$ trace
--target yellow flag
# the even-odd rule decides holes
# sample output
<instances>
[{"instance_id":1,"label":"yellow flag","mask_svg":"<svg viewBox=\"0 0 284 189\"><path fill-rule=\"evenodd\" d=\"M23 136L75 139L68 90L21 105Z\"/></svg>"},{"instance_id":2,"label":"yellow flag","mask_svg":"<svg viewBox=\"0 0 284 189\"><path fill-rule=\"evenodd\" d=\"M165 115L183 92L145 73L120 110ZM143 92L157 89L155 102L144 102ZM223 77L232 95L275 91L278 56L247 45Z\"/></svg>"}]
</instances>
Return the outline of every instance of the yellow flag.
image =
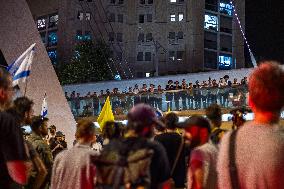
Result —
<instances>
[{"instance_id":1,"label":"yellow flag","mask_svg":"<svg viewBox=\"0 0 284 189\"><path fill-rule=\"evenodd\" d=\"M171 111L170 107L169 105L167 112L168 113L172 112Z\"/></svg>"},{"instance_id":2,"label":"yellow flag","mask_svg":"<svg viewBox=\"0 0 284 189\"><path fill-rule=\"evenodd\" d=\"M100 129L102 130L104 126L104 124L108 121L114 121L114 116L112 110L112 108L110 103L109 96L108 96L103 107L97 120L98 124L100 125Z\"/></svg>"}]
</instances>

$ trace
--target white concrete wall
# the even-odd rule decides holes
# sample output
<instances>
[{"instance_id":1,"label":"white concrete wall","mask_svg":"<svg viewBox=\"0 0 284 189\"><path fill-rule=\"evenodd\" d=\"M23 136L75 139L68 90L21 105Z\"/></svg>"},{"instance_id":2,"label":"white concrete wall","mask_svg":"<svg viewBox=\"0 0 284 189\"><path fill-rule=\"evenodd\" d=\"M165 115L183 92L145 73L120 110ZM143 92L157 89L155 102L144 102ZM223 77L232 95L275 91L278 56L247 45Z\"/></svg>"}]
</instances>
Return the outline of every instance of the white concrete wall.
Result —
<instances>
[{"instance_id":1,"label":"white concrete wall","mask_svg":"<svg viewBox=\"0 0 284 189\"><path fill-rule=\"evenodd\" d=\"M209 76L211 79L215 79L219 82L219 79L225 75L229 75L231 82L234 78L238 78L239 83L244 76L248 77L250 72L253 70L251 69L236 69L238 70L215 71L209 72L195 73L183 75L168 76L148 78L117 81L112 81L92 83L69 85L67 85L63 86L63 90L67 92L68 92L69 96L72 91L80 92L81 96L85 95L88 91L92 92L96 91L97 93L101 90L111 89L110 90L110 92L113 88L117 87L121 91L127 90L129 86L133 88L135 84L139 84L139 88L142 87L143 83L147 84L148 87L151 83L157 86L160 85L164 88L169 80L178 81L181 83L182 79L186 79L187 83L191 82L194 83L198 79L200 83L204 80L208 80Z\"/></svg>"}]
</instances>

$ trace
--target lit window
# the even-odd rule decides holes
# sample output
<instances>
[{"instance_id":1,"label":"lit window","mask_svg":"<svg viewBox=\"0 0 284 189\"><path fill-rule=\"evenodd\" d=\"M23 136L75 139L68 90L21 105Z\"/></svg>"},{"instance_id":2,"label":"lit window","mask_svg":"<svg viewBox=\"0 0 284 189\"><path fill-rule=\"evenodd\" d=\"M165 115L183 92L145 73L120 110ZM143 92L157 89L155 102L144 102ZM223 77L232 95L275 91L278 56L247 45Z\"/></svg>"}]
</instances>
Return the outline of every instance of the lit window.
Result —
<instances>
[{"instance_id":1,"label":"lit window","mask_svg":"<svg viewBox=\"0 0 284 189\"><path fill-rule=\"evenodd\" d=\"M90 12L86 12L86 20L90 20L91 18L91 13Z\"/></svg>"},{"instance_id":2,"label":"lit window","mask_svg":"<svg viewBox=\"0 0 284 189\"><path fill-rule=\"evenodd\" d=\"M58 22L58 14L54 14L56 15L51 15L49 18L49 25L48 26L49 28L57 26Z\"/></svg>"},{"instance_id":3,"label":"lit window","mask_svg":"<svg viewBox=\"0 0 284 189\"><path fill-rule=\"evenodd\" d=\"M46 19L45 18L41 18L37 20L37 26L38 30L44 30L46 27Z\"/></svg>"},{"instance_id":4,"label":"lit window","mask_svg":"<svg viewBox=\"0 0 284 189\"><path fill-rule=\"evenodd\" d=\"M170 0L171 3L176 3L176 0Z\"/></svg>"},{"instance_id":5,"label":"lit window","mask_svg":"<svg viewBox=\"0 0 284 189\"><path fill-rule=\"evenodd\" d=\"M183 13L179 13L178 16L179 21L183 21L184 17L184 14Z\"/></svg>"},{"instance_id":6,"label":"lit window","mask_svg":"<svg viewBox=\"0 0 284 189\"><path fill-rule=\"evenodd\" d=\"M233 9L232 5L228 2L229 3L222 2L221 1L219 5L220 9L220 13L226 14L232 16Z\"/></svg>"},{"instance_id":7,"label":"lit window","mask_svg":"<svg viewBox=\"0 0 284 189\"><path fill-rule=\"evenodd\" d=\"M145 52L145 61L151 61L151 52Z\"/></svg>"},{"instance_id":8,"label":"lit window","mask_svg":"<svg viewBox=\"0 0 284 189\"><path fill-rule=\"evenodd\" d=\"M169 51L169 59L173 61L175 60L175 51Z\"/></svg>"},{"instance_id":9,"label":"lit window","mask_svg":"<svg viewBox=\"0 0 284 189\"><path fill-rule=\"evenodd\" d=\"M83 20L84 16L84 13L80 11L79 11L77 15L77 19L82 20Z\"/></svg>"},{"instance_id":10,"label":"lit window","mask_svg":"<svg viewBox=\"0 0 284 189\"><path fill-rule=\"evenodd\" d=\"M143 52L138 52L137 57L137 61L143 61Z\"/></svg>"},{"instance_id":11,"label":"lit window","mask_svg":"<svg viewBox=\"0 0 284 189\"><path fill-rule=\"evenodd\" d=\"M184 58L183 57L184 52L182 51L177 51L177 60L180 61Z\"/></svg>"},{"instance_id":12,"label":"lit window","mask_svg":"<svg viewBox=\"0 0 284 189\"><path fill-rule=\"evenodd\" d=\"M218 17L214 15L206 14L205 15L204 28L206 29L218 31Z\"/></svg>"},{"instance_id":13,"label":"lit window","mask_svg":"<svg viewBox=\"0 0 284 189\"><path fill-rule=\"evenodd\" d=\"M138 42L144 42L144 33L139 33L138 38Z\"/></svg>"},{"instance_id":14,"label":"lit window","mask_svg":"<svg viewBox=\"0 0 284 189\"><path fill-rule=\"evenodd\" d=\"M52 31L48 33L48 46L53 46L57 45L58 38L57 35L56 31Z\"/></svg>"},{"instance_id":15,"label":"lit window","mask_svg":"<svg viewBox=\"0 0 284 189\"><path fill-rule=\"evenodd\" d=\"M232 67L232 57L231 55L227 55L223 54L224 55L219 55L219 69L224 70L225 68L225 70L233 68Z\"/></svg>"},{"instance_id":16,"label":"lit window","mask_svg":"<svg viewBox=\"0 0 284 189\"><path fill-rule=\"evenodd\" d=\"M177 21L176 20L176 15L175 14L171 14L170 16L170 20L173 22Z\"/></svg>"},{"instance_id":17,"label":"lit window","mask_svg":"<svg viewBox=\"0 0 284 189\"><path fill-rule=\"evenodd\" d=\"M57 53L56 49L51 49L53 50L48 50L47 52L52 64L54 64L52 65L56 64L57 57Z\"/></svg>"},{"instance_id":18,"label":"lit window","mask_svg":"<svg viewBox=\"0 0 284 189\"><path fill-rule=\"evenodd\" d=\"M146 73L145 75L146 77L150 77L150 73Z\"/></svg>"}]
</instances>

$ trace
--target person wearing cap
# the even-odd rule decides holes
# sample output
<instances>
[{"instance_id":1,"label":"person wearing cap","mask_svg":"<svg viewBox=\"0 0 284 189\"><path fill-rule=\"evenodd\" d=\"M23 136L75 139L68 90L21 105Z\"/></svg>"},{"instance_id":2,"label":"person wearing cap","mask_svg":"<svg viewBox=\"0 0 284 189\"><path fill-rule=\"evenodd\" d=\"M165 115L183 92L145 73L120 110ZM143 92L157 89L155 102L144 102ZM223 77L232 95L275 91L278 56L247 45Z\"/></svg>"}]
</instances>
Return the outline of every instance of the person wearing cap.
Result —
<instances>
[{"instance_id":1,"label":"person wearing cap","mask_svg":"<svg viewBox=\"0 0 284 189\"><path fill-rule=\"evenodd\" d=\"M31 129L32 129L32 133L28 139L27 139L32 145L36 150L44 164L48 174L47 175L45 179L45 181L42 186L42 188L44 188L48 187L50 181L53 162L53 157L50 149L48 144L47 143L44 139L47 135L48 134L48 130L47 126L48 118L43 118L40 116L36 116L32 118Z\"/></svg>"},{"instance_id":2,"label":"person wearing cap","mask_svg":"<svg viewBox=\"0 0 284 189\"><path fill-rule=\"evenodd\" d=\"M95 187L94 181L95 175L95 165L91 161L91 156L98 155L96 151L92 150L91 145L95 141L96 137L95 132L95 126L93 122L86 119L82 119L77 122L76 128L76 134L77 144L70 149L69 150L65 150L58 154L55 159L53 168L52 173L51 185L50 189L94 189Z\"/></svg>"},{"instance_id":3,"label":"person wearing cap","mask_svg":"<svg viewBox=\"0 0 284 189\"><path fill-rule=\"evenodd\" d=\"M218 160L217 167L219 178L219 189L225 189L238 188L242 189L246 188L269 189L279 189L284 187L284 140L283 129L280 124L280 116L284 106L284 71L280 63L273 61L260 62L252 72L249 78L249 82L248 86L249 92L249 105L254 113L254 120L245 124L237 130L229 132L222 138Z\"/></svg>"},{"instance_id":4,"label":"person wearing cap","mask_svg":"<svg viewBox=\"0 0 284 189\"><path fill-rule=\"evenodd\" d=\"M129 111L127 116L128 120L125 137L117 140L112 140L109 144L105 146L102 152L109 149L113 150L117 150L119 152L123 151L126 149L129 151L136 151L140 149L148 149L154 153L151 158L150 171L151 178L150 183L150 189L157 189L162 185L169 179L170 175L169 161L164 148L161 144L155 141L150 140L154 133L153 134L155 125L164 126L164 125L158 118L155 112L151 106L144 104L138 104Z\"/></svg>"},{"instance_id":5,"label":"person wearing cap","mask_svg":"<svg viewBox=\"0 0 284 189\"><path fill-rule=\"evenodd\" d=\"M180 104L179 104L180 102L179 101L181 96L180 92L182 91L178 91L182 89L180 85L179 86L179 81L175 81L175 83L174 90L178 90L175 92L174 93L174 98L175 106L175 110L178 111L180 110Z\"/></svg>"},{"instance_id":6,"label":"person wearing cap","mask_svg":"<svg viewBox=\"0 0 284 189\"><path fill-rule=\"evenodd\" d=\"M59 153L65 149L67 149L67 145L66 141L63 140L64 135L61 131L57 131L55 135L55 139L54 139L51 144L50 142L50 147L54 160L58 153Z\"/></svg>"},{"instance_id":7,"label":"person wearing cap","mask_svg":"<svg viewBox=\"0 0 284 189\"><path fill-rule=\"evenodd\" d=\"M217 189L217 173L216 168L218 151L217 144L213 143L211 140L209 141L210 134L211 130L209 121L205 118L201 116L197 115L193 115L188 119L181 125L185 130L185 134L186 138L190 141L190 146L192 150L190 154L189 166L187 172L187 189L198 189L202 188L207 189ZM219 142L219 140L214 140L215 143ZM216 139L216 137L213 138Z\"/></svg>"},{"instance_id":8,"label":"person wearing cap","mask_svg":"<svg viewBox=\"0 0 284 189\"><path fill-rule=\"evenodd\" d=\"M176 132L176 130L178 123L178 117L175 113L171 112L164 116L164 120L166 128L166 132L156 136L154 139L163 145L166 150L170 165L171 173L172 173L171 177L173 178L175 188L184 188L185 186L186 171L184 141L181 135Z\"/></svg>"}]
</instances>

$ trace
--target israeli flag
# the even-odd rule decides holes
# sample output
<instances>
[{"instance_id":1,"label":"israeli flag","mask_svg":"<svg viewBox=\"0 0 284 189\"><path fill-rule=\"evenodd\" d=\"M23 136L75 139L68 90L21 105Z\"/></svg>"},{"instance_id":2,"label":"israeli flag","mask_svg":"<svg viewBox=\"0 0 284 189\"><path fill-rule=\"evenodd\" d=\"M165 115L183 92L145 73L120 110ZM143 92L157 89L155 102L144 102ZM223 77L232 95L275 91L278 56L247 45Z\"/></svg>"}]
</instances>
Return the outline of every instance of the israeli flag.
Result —
<instances>
[{"instance_id":1,"label":"israeli flag","mask_svg":"<svg viewBox=\"0 0 284 189\"><path fill-rule=\"evenodd\" d=\"M34 43L14 62L9 66L8 67L7 69L12 76L13 78L13 86L19 85L18 84L21 79L24 83L26 80L26 79L30 74L30 69L34 55L35 45L35 43Z\"/></svg>"},{"instance_id":2,"label":"israeli flag","mask_svg":"<svg viewBox=\"0 0 284 189\"><path fill-rule=\"evenodd\" d=\"M46 99L46 95L45 93L44 98L42 104L41 117L43 118L47 117L48 111L47 103Z\"/></svg>"}]
</instances>

